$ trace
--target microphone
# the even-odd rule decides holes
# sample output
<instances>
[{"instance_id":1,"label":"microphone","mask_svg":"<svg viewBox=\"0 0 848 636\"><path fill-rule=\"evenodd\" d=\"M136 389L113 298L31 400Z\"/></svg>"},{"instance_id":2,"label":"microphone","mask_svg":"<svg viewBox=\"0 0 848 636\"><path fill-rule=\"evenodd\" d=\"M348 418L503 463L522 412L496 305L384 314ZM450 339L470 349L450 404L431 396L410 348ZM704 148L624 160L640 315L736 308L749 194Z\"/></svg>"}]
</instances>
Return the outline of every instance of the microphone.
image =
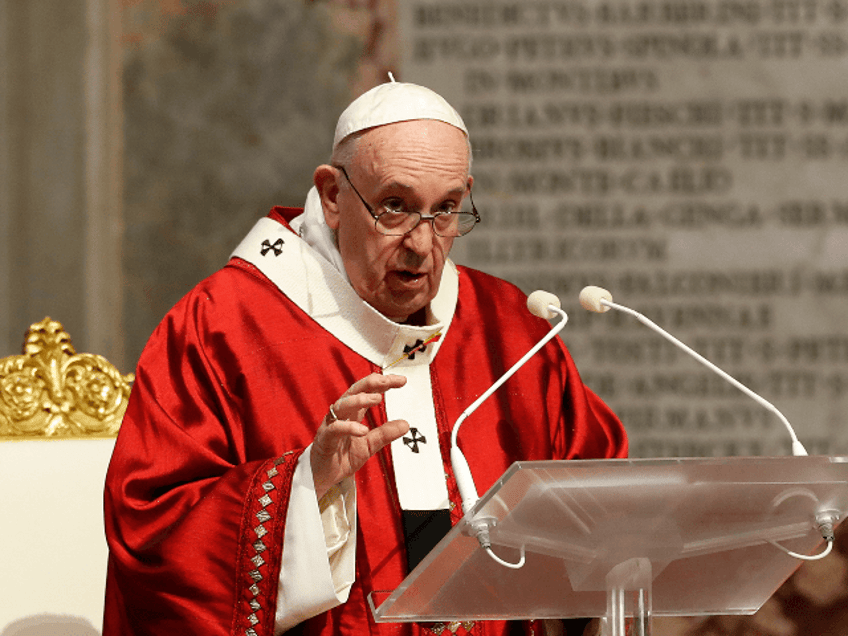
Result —
<instances>
[{"instance_id":1,"label":"microphone","mask_svg":"<svg viewBox=\"0 0 848 636\"><path fill-rule=\"evenodd\" d=\"M589 311L597 313L603 313L613 309L629 314L678 347L741 391L777 416L787 429L792 441L792 452L794 456L808 456L807 451L799 440L793 428L785 416L772 404L689 347L640 313L627 307L614 303L610 292L605 289L594 286L587 286L579 293L579 299L581 306Z\"/></svg>"},{"instance_id":2,"label":"microphone","mask_svg":"<svg viewBox=\"0 0 848 636\"><path fill-rule=\"evenodd\" d=\"M536 290L529 295L527 301L527 308L535 316L550 320L556 316L556 309L561 309L561 304L559 298L554 294L541 290Z\"/></svg>"},{"instance_id":3,"label":"microphone","mask_svg":"<svg viewBox=\"0 0 848 636\"><path fill-rule=\"evenodd\" d=\"M458 446L457 441L458 431L462 423L490 396L564 327L568 319L567 314L562 310L559 298L553 294L538 289L529 295L527 301L528 310L533 314L542 318L549 319L558 315L562 318L547 334L458 417L452 429L450 454L451 462L461 499L463 514L467 513L476 503L479 498L467 461Z\"/></svg>"},{"instance_id":4,"label":"microphone","mask_svg":"<svg viewBox=\"0 0 848 636\"><path fill-rule=\"evenodd\" d=\"M612 296L610 292L605 289L595 286L588 286L583 288L579 295L579 302L584 309L597 313L604 313L610 310L610 306L601 302L605 300L612 304Z\"/></svg>"}]
</instances>

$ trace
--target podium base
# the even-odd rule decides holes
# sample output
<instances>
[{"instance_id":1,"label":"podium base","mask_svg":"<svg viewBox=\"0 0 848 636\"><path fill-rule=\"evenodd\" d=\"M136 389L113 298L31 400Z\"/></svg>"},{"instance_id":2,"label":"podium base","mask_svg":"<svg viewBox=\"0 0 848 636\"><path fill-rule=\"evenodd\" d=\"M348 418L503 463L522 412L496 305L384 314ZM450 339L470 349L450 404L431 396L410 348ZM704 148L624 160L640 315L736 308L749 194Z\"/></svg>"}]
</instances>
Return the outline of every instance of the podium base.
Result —
<instances>
[{"instance_id":1,"label":"podium base","mask_svg":"<svg viewBox=\"0 0 848 636\"><path fill-rule=\"evenodd\" d=\"M645 558L632 558L613 568L606 577L607 585L607 610L603 623L602 636L627 636L626 616L633 616L633 628L630 636L651 636L652 602L652 569L650 560Z\"/></svg>"}]
</instances>

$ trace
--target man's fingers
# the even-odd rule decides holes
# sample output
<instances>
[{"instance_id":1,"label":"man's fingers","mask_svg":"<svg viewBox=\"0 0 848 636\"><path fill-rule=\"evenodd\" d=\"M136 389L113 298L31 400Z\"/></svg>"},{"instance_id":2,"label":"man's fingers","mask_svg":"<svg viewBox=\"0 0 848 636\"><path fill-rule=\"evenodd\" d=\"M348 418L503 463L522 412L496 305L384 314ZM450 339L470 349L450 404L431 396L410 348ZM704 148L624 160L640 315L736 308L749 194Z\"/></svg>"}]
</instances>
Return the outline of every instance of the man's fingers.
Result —
<instances>
[{"instance_id":1,"label":"man's fingers","mask_svg":"<svg viewBox=\"0 0 848 636\"><path fill-rule=\"evenodd\" d=\"M356 421L348 420L338 420L320 428L314 441L324 447L332 446L336 444L342 439L346 437L362 437L368 434L369 429L366 425Z\"/></svg>"},{"instance_id":2,"label":"man's fingers","mask_svg":"<svg viewBox=\"0 0 848 636\"><path fill-rule=\"evenodd\" d=\"M400 419L389 421L369 431L368 436L369 453L372 455L376 453L384 447L408 432L410 427L407 421Z\"/></svg>"},{"instance_id":3,"label":"man's fingers","mask_svg":"<svg viewBox=\"0 0 848 636\"><path fill-rule=\"evenodd\" d=\"M365 392L366 393L383 393L393 388L398 388L402 386L406 383L406 377L392 374L386 375L377 373L373 373L357 381L343 394L343 397Z\"/></svg>"},{"instance_id":4,"label":"man's fingers","mask_svg":"<svg viewBox=\"0 0 848 636\"><path fill-rule=\"evenodd\" d=\"M369 455L372 455L388 444L405 434L409 431L409 424L404 420L392 420L373 429L369 429L366 425L353 421L340 420L327 426L323 432L325 441L331 443L345 437L366 437L369 449Z\"/></svg>"},{"instance_id":5,"label":"man's fingers","mask_svg":"<svg viewBox=\"0 0 848 636\"><path fill-rule=\"evenodd\" d=\"M382 401L382 395L377 393L360 393L353 395L343 396L332 405L332 413L328 413L328 416L331 420L334 413L337 420L344 420L361 421L364 416L364 411L369 408L378 404Z\"/></svg>"},{"instance_id":6,"label":"man's fingers","mask_svg":"<svg viewBox=\"0 0 848 636\"><path fill-rule=\"evenodd\" d=\"M371 430L362 421L368 409L382 402L384 393L393 388L399 388L407 382L404 376L373 373L355 382L338 400L328 406L328 411L314 438L311 459L313 478L319 498L324 494L329 486L354 473L374 454L409 430L409 425L404 420L393 420Z\"/></svg>"},{"instance_id":7,"label":"man's fingers","mask_svg":"<svg viewBox=\"0 0 848 636\"><path fill-rule=\"evenodd\" d=\"M374 373L355 382L332 406L332 411L338 419L353 420L360 421L364 416L364 410L380 403L385 392L393 388L398 388L406 384L406 378L398 375L385 375Z\"/></svg>"}]
</instances>

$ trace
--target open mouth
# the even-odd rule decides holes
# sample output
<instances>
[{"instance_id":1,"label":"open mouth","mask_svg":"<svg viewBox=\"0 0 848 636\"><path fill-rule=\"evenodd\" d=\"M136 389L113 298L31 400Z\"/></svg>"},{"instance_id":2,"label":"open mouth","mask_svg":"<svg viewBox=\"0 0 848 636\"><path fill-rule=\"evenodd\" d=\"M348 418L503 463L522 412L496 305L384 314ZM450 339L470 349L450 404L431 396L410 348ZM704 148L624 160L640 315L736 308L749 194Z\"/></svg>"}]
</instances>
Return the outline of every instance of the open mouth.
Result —
<instances>
[{"instance_id":1,"label":"open mouth","mask_svg":"<svg viewBox=\"0 0 848 636\"><path fill-rule=\"evenodd\" d=\"M398 271L397 273L400 278L405 281L410 282L416 281L424 277L424 273L417 273L409 271Z\"/></svg>"},{"instance_id":2,"label":"open mouth","mask_svg":"<svg viewBox=\"0 0 848 636\"><path fill-rule=\"evenodd\" d=\"M423 284L427 277L425 272L415 272L407 270L396 270L392 272L392 276L396 283L406 289L417 289Z\"/></svg>"}]
</instances>

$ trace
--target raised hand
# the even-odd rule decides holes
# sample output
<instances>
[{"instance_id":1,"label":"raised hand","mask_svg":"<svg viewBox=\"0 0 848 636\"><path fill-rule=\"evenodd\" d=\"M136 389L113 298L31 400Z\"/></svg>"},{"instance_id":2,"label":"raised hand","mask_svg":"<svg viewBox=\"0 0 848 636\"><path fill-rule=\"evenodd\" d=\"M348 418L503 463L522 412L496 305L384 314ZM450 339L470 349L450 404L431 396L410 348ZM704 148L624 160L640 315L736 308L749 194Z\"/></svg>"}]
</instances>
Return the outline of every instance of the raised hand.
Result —
<instances>
[{"instance_id":1,"label":"raised hand","mask_svg":"<svg viewBox=\"0 0 848 636\"><path fill-rule=\"evenodd\" d=\"M373 373L355 382L331 407L338 420L327 413L314 438L311 451L311 465L317 496L322 497L330 487L347 477L352 476L373 455L385 446L409 431L409 424L404 420L393 420L372 429L362 423L367 409L380 403L386 391L403 386L407 381L403 376Z\"/></svg>"}]
</instances>

